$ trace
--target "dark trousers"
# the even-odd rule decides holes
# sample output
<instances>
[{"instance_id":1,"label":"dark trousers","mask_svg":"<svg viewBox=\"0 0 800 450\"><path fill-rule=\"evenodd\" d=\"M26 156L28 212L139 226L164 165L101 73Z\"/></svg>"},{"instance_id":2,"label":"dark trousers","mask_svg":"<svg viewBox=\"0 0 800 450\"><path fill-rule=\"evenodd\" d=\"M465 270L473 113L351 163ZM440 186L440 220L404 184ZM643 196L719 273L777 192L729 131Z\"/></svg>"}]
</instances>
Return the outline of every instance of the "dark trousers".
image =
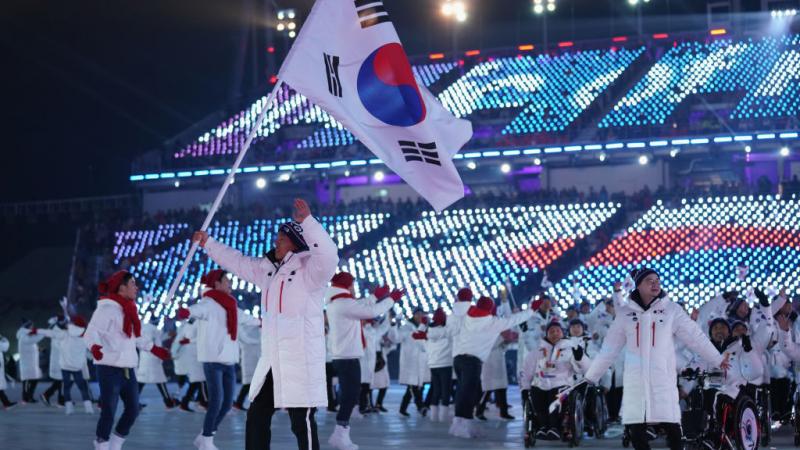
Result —
<instances>
[{"instance_id":1,"label":"dark trousers","mask_svg":"<svg viewBox=\"0 0 800 450\"><path fill-rule=\"evenodd\" d=\"M472 419L474 411L480 400L481 392L481 387L480 378L482 366L481 360L475 356L462 354L458 355L454 358L454 367L458 383L455 400L455 416L461 418Z\"/></svg>"},{"instance_id":2,"label":"dark trousers","mask_svg":"<svg viewBox=\"0 0 800 450\"><path fill-rule=\"evenodd\" d=\"M360 383L359 402L359 411L363 413L367 412L372 405L371 396L371 391L369 383Z\"/></svg>"},{"instance_id":3,"label":"dark trousers","mask_svg":"<svg viewBox=\"0 0 800 450\"><path fill-rule=\"evenodd\" d=\"M409 405L412 399L414 400L417 410L422 410L423 406L422 392L422 388L419 386L407 386L406 391L401 401L400 408L400 413L406 413Z\"/></svg>"},{"instance_id":4,"label":"dark trousers","mask_svg":"<svg viewBox=\"0 0 800 450\"><path fill-rule=\"evenodd\" d=\"M560 434L561 430L561 415L560 410L550 413L549 408L550 404L557 399L559 388L547 390L543 390L536 387L531 387L530 395L533 407L535 412L537 424L537 429L542 429L555 428Z\"/></svg>"},{"instance_id":5,"label":"dark trousers","mask_svg":"<svg viewBox=\"0 0 800 450\"><path fill-rule=\"evenodd\" d=\"M244 403L249 392L250 384L243 384L241 388L237 398L234 404L241 408L244 406Z\"/></svg>"},{"instance_id":6,"label":"dark trousers","mask_svg":"<svg viewBox=\"0 0 800 450\"><path fill-rule=\"evenodd\" d=\"M43 394L46 400L49 402L49 400L54 394L58 393L58 403L63 405L65 398L63 392L63 385L62 380L53 380L51 384L48 388Z\"/></svg>"},{"instance_id":7,"label":"dark trousers","mask_svg":"<svg viewBox=\"0 0 800 450\"><path fill-rule=\"evenodd\" d=\"M339 401L340 405L336 418L337 425L348 426L352 411L358 402L361 388L361 375L359 359L339 359L332 362L338 375L339 383L340 397Z\"/></svg>"},{"instance_id":8,"label":"dark trousers","mask_svg":"<svg viewBox=\"0 0 800 450\"><path fill-rule=\"evenodd\" d=\"M333 385L333 379L336 373L334 366L332 362L328 362L325 367L326 369L326 384L328 400L328 409L334 409L338 404L336 396L336 392Z\"/></svg>"},{"instance_id":9,"label":"dark trousers","mask_svg":"<svg viewBox=\"0 0 800 450\"><path fill-rule=\"evenodd\" d=\"M274 402L273 377L271 370L267 376L263 386L248 410L246 422L246 450L269 450L271 438L271 420L275 411ZM320 448L317 431L317 427L314 417L317 408L287 408L291 423L291 429L297 440L298 450L319 450Z\"/></svg>"},{"instance_id":10,"label":"dark trousers","mask_svg":"<svg viewBox=\"0 0 800 450\"><path fill-rule=\"evenodd\" d=\"M376 401L376 406L381 407L383 406L383 401L385 398L387 390L387 388L383 388L379 389Z\"/></svg>"},{"instance_id":11,"label":"dark trousers","mask_svg":"<svg viewBox=\"0 0 800 450\"><path fill-rule=\"evenodd\" d=\"M449 406L450 401L452 378L452 366L436 368L431 369L430 400L432 405L438 405Z\"/></svg>"},{"instance_id":12,"label":"dark trousers","mask_svg":"<svg viewBox=\"0 0 800 450\"><path fill-rule=\"evenodd\" d=\"M7 407L11 405L12 403L8 398L6 395L4 390L0 390L0 402L4 405L2 406Z\"/></svg>"},{"instance_id":13,"label":"dark trousers","mask_svg":"<svg viewBox=\"0 0 800 450\"><path fill-rule=\"evenodd\" d=\"M774 415L780 418L786 416L791 412L792 404L791 380L788 378L773 378L770 382L770 395L773 412Z\"/></svg>"},{"instance_id":14,"label":"dark trousers","mask_svg":"<svg viewBox=\"0 0 800 450\"><path fill-rule=\"evenodd\" d=\"M620 416L623 388L621 387L612 387L608 392L606 397L609 416L609 420L618 420Z\"/></svg>"},{"instance_id":15,"label":"dark trousers","mask_svg":"<svg viewBox=\"0 0 800 450\"><path fill-rule=\"evenodd\" d=\"M648 424L642 423L636 424L625 425L628 429L631 440L634 450L647 450L651 449L648 436L646 431ZM670 450L682 450L683 446L681 441L682 437L682 433L681 426L676 423L662 423L657 425L665 431L667 445Z\"/></svg>"},{"instance_id":16,"label":"dark trousers","mask_svg":"<svg viewBox=\"0 0 800 450\"><path fill-rule=\"evenodd\" d=\"M67 371L62 369L63 387L64 401L71 401L71 389L73 382L77 385L82 397L82 400L86 401L91 399L89 393L88 384L83 377L82 371Z\"/></svg>"},{"instance_id":17,"label":"dark trousers","mask_svg":"<svg viewBox=\"0 0 800 450\"><path fill-rule=\"evenodd\" d=\"M95 433L99 442L108 441L114 422L114 418L119 400L122 399L124 410L117 423L115 433L122 437L127 436L139 413L139 393L134 368L122 368L103 365L95 365L96 372L100 387L100 416Z\"/></svg>"},{"instance_id":18,"label":"dark trousers","mask_svg":"<svg viewBox=\"0 0 800 450\"><path fill-rule=\"evenodd\" d=\"M203 382L190 382L186 393L180 402L183 407L188 407L190 402L196 399L196 401L202 405L207 406L207 399L205 390Z\"/></svg>"},{"instance_id":19,"label":"dark trousers","mask_svg":"<svg viewBox=\"0 0 800 450\"><path fill-rule=\"evenodd\" d=\"M168 391L166 383L155 383L156 386L162 398L162 400L167 408L170 408L174 406L173 401ZM139 391L140 395L145 385L145 383L139 383Z\"/></svg>"},{"instance_id":20,"label":"dark trousers","mask_svg":"<svg viewBox=\"0 0 800 450\"><path fill-rule=\"evenodd\" d=\"M233 393L236 381L235 376L235 365L231 364L210 363L206 362L203 365L206 382L208 389L208 405L203 426L203 436L213 436L222 420L231 408L233 403Z\"/></svg>"},{"instance_id":21,"label":"dark trousers","mask_svg":"<svg viewBox=\"0 0 800 450\"><path fill-rule=\"evenodd\" d=\"M23 380L22 383L22 398L23 402L32 403L34 402L34 394L39 380Z\"/></svg>"}]
</instances>

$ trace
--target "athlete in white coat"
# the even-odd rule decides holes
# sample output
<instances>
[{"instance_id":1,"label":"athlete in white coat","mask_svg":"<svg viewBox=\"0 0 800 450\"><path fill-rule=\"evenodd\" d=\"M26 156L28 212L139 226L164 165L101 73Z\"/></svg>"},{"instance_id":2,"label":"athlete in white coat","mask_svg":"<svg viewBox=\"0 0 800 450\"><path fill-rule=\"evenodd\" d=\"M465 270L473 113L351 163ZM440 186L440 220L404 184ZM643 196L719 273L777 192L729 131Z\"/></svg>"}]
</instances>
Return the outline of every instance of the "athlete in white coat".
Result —
<instances>
[{"instance_id":1,"label":"athlete in white coat","mask_svg":"<svg viewBox=\"0 0 800 450\"><path fill-rule=\"evenodd\" d=\"M194 444L199 450L212 450L216 448L213 441L216 431L233 404L234 389L236 384L235 367L239 361L240 353L238 338L239 329L245 325L258 326L260 321L238 308L237 300L233 297L231 280L226 271L219 269L208 271L201 279L206 288L201 299L189 308L179 308L177 315L179 319L192 318L197 319L197 347L198 359L203 365L208 395L208 404L201 433L195 437Z\"/></svg>"},{"instance_id":2,"label":"athlete in white coat","mask_svg":"<svg viewBox=\"0 0 800 450\"><path fill-rule=\"evenodd\" d=\"M426 367L421 367L424 348L424 344L414 339L413 334L421 330L425 316L424 311L420 308L415 308L412 318L403 324L399 324L390 330L390 338L400 346L398 383L407 386L400 405L399 413L405 417L409 416L407 409L413 399L418 412L424 416L427 412L424 406L422 394L422 388L425 382L423 371Z\"/></svg>"},{"instance_id":3,"label":"athlete in white coat","mask_svg":"<svg viewBox=\"0 0 800 450\"><path fill-rule=\"evenodd\" d=\"M186 376L189 383L187 390L180 403L180 410L187 412L195 412L190 407L190 402L197 400L197 404L203 408L207 408L207 400L205 382L206 381L202 363L198 360L197 353L197 325L195 319L184 320L177 332L171 348L174 356L175 370L176 374Z\"/></svg>"},{"instance_id":4,"label":"athlete in white coat","mask_svg":"<svg viewBox=\"0 0 800 450\"><path fill-rule=\"evenodd\" d=\"M240 328L238 338L240 343L241 357L240 365L242 380L242 386L235 402L232 408L246 412L245 402L260 355L260 326L248 325Z\"/></svg>"},{"instance_id":5,"label":"athlete in white coat","mask_svg":"<svg viewBox=\"0 0 800 450\"><path fill-rule=\"evenodd\" d=\"M246 257L240 252L211 239L205 232L196 232L193 239L201 243L210 257L224 268L242 279L258 286L261 290L262 334L262 352L251 386L249 396L252 402L248 410L246 430L246 449L260 450L269 447L271 419L276 409L287 408L299 448L305 449L319 446L313 409L327 405L325 377L325 347L323 309L323 298L328 282L335 272L338 261L337 247L320 223L313 217L306 202L298 199L295 203L294 222L280 225L274 249L264 258Z\"/></svg>"},{"instance_id":6,"label":"athlete in white coat","mask_svg":"<svg viewBox=\"0 0 800 450\"><path fill-rule=\"evenodd\" d=\"M531 309L515 313L506 318L502 318L494 316L495 306L494 301L487 297L483 297L478 300L476 306L470 307L463 324L454 341L454 367L458 381L455 403L455 416L449 432L456 437L469 438L478 437L481 433L474 424L473 413L480 399L480 378L482 365L488 358L495 340L503 331L516 326L530 319L533 313Z\"/></svg>"},{"instance_id":7,"label":"athlete in white coat","mask_svg":"<svg viewBox=\"0 0 800 450\"><path fill-rule=\"evenodd\" d=\"M84 409L87 414L92 414L94 410L89 392L88 380L84 375L84 370L87 365L87 350L82 338L87 326L86 319L80 316L74 316L71 320L66 329L57 328L52 330L54 334L51 338L52 342L58 342L59 348L59 366L62 372L63 386L63 393L65 400L65 411L67 415L71 414L74 410L71 393L71 388L74 382L81 393Z\"/></svg>"},{"instance_id":8,"label":"athlete in white coat","mask_svg":"<svg viewBox=\"0 0 800 450\"><path fill-rule=\"evenodd\" d=\"M336 426L328 441L331 446L341 450L354 450L358 448L350 439L350 420L353 409L358 402L360 393L362 389L363 373L366 370L374 373L374 347L369 350L373 352L372 366L362 368L360 359L365 356L365 350L369 348L368 339L374 340L375 336L367 336L362 321L376 317L389 311L402 296L402 292L397 290L390 293L389 286L377 287L367 299L358 300L354 299L354 278L350 273L340 272L332 277L331 285L326 294L326 299L332 362L339 378L340 394L340 406L336 418Z\"/></svg>"},{"instance_id":9,"label":"athlete in white coat","mask_svg":"<svg viewBox=\"0 0 800 450\"><path fill-rule=\"evenodd\" d=\"M375 403L375 409L379 412L389 412L383 405L383 402L390 384L390 378L388 364L388 355L398 347L391 340L388 335L390 331L386 331L380 338L376 363L376 371L371 384L371 389L377 389L378 393ZM392 309L389 315L383 318L384 325L390 329L392 320L391 315Z\"/></svg>"},{"instance_id":10,"label":"athlete in white coat","mask_svg":"<svg viewBox=\"0 0 800 450\"><path fill-rule=\"evenodd\" d=\"M667 433L667 440L671 449L681 449L680 413L675 356L675 337L713 366L729 369L727 358L720 355L697 324L693 322L682 308L671 301L661 288L658 274L651 269L643 268L632 273L636 289L631 292L629 301L616 307L616 317L606 336L600 353L595 357L586 375L588 381L596 384L623 351L625 355L624 384L622 412L623 423L629 426L632 444L637 449L650 449L646 432L647 424L662 423Z\"/></svg>"},{"instance_id":11,"label":"athlete in white coat","mask_svg":"<svg viewBox=\"0 0 800 450\"><path fill-rule=\"evenodd\" d=\"M19 354L18 369L19 377L22 384L22 399L23 403L36 403L35 396L35 390L38 383L38 380L42 378L42 372L40 366L39 348L38 344L45 336L39 333L37 329L30 320L23 319L22 327L16 333Z\"/></svg>"},{"instance_id":12,"label":"athlete in white coat","mask_svg":"<svg viewBox=\"0 0 800 450\"><path fill-rule=\"evenodd\" d=\"M39 397L46 406L51 406L50 398L57 393L57 405L60 407L65 405L65 399L63 389L63 384L62 373L60 365L60 354L63 341L66 337L67 321L63 315L52 316L48 321L49 329L38 329L38 333L50 339L48 373L48 377L52 380L51 384Z\"/></svg>"},{"instance_id":13,"label":"athlete in white coat","mask_svg":"<svg viewBox=\"0 0 800 450\"><path fill-rule=\"evenodd\" d=\"M0 400L5 410L11 409L17 405L17 402L13 402L9 400L5 392L7 388L4 353L8 352L10 345L8 339L0 335Z\"/></svg>"},{"instance_id":14,"label":"athlete in white coat","mask_svg":"<svg viewBox=\"0 0 800 450\"><path fill-rule=\"evenodd\" d=\"M520 381L520 385L523 390L523 397L530 396L538 421L541 425L536 431L536 438L546 440L561 440L561 411L549 411L550 404L557 399L560 388L574 384L579 375L585 373L591 362L585 354L582 346L577 342L566 337L559 321L552 321L546 327L545 337L541 340L537 348L527 354Z\"/></svg>"},{"instance_id":15,"label":"athlete in white coat","mask_svg":"<svg viewBox=\"0 0 800 450\"><path fill-rule=\"evenodd\" d=\"M431 372L431 378L430 398L431 404L430 419L435 422L444 422L448 420L449 406L451 402L453 372L452 337L446 332L447 322L447 316L441 307L434 312L430 326L414 335L414 339L425 341L428 362Z\"/></svg>"},{"instance_id":16,"label":"athlete in white coat","mask_svg":"<svg viewBox=\"0 0 800 450\"><path fill-rule=\"evenodd\" d=\"M170 396L167 386L167 379L161 359L149 352L140 352L139 357L139 364L136 372L139 388L140 396L145 384L155 384L162 398L164 405L167 410L173 410L179 403ZM163 332L157 327L158 319L156 316L151 316L150 323L142 324L142 328L141 339L156 346L161 346L165 337Z\"/></svg>"},{"instance_id":17,"label":"athlete in white coat","mask_svg":"<svg viewBox=\"0 0 800 450\"><path fill-rule=\"evenodd\" d=\"M378 321L374 319L368 319L362 322L363 326L363 331L366 344L363 355L359 359L361 375L361 390L359 396L359 414L365 414L377 412L373 403L371 393L372 385L377 373L377 364L382 342L382 337L390 330L390 323L387 321ZM383 369L385 369L385 359L383 362Z\"/></svg>"},{"instance_id":18,"label":"athlete in white coat","mask_svg":"<svg viewBox=\"0 0 800 450\"><path fill-rule=\"evenodd\" d=\"M120 450L139 412L139 395L135 369L138 362L137 349L151 352L163 360L170 358L168 350L141 339L141 324L135 301L138 295L138 287L132 274L126 271L118 271L97 287L101 296L83 337L84 342L95 360L95 368L100 387L100 402L101 412L96 431L95 450ZM119 399L124 403L124 410L118 421L113 434L111 433Z\"/></svg>"},{"instance_id":19,"label":"athlete in white coat","mask_svg":"<svg viewBox=\"0 0 800 450\"><path fill-rule=\"evenodd\" d=\"M506 330L497 337L488 358L482 366L481 377L482 398L476 410L475 417L486 422L485 413L489 399L493 393L495 397L495 403L499 410L499 417L506 420L511 420L515 418L509 414L509 405L507 400L508 378L506 363L506 351L511 340L507 337L510 330ZM503 317L510 316L511 312L510 306L505 296L501 295L501 304L498 310L498 316Z\"/></svg>"}]
</instances>

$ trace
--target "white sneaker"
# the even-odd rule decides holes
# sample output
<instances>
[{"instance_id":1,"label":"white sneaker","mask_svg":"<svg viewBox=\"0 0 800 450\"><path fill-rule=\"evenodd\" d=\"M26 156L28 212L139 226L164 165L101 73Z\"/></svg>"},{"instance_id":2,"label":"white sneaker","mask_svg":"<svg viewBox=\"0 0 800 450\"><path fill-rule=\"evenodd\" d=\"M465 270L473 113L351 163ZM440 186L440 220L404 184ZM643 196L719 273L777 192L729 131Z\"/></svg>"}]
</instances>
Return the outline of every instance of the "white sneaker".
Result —
<instances>
[{"instance_id":1,"label":"white sneaker","mask_svg":"<svg viewBox=\"0 0 800 450\"><path fill-rule=\"evenodd\" d=\"M110 437L109 444L109 450L121 450L122 446L125 441L126 440L122 437L121 437L114 433L112 433Z\"/></svg>"},{"instance_id":2,"label":"white sneaker","mask_svg":"<svg viewBox=\"0 0 800 450\"><path fill-rule=\"evenodd\" d=\"M483 428L478 421L473 419L468 421L468 431L471 438L480 438L485 437L486 434Z\"/></svg>"},{"instance_id":3,"label":"white sneaker","mask_svg":"<svg viewBox=\"0 0 800 450\"><path fill-rule=\"evenodd\" d=\"M71 415L74 411L74 406L72 402L71 401L67 401L66 403L65 401L65 414L67 415Z\"/></svg>"},{"instance_id":4,"label":"white sneaker","mask_svg":"<svg viewBox=\"0 0 800 450\"><path fill-rule=\"evenodd\" d=\"M85 411L88 414L92 414L94 413L94 409L91 400L85 400L83 403Z\"/></svg>"},{"instance_id":5,"label":"white sneaker","mask_svg":"<svg viewBox=\"0 0 800 450\"><path fill-rule=\"evenodd\" d=\"M448 433L450 435L454 435L454 431L462 419L459 417L453 417L451 424L449 428Z\"/></svg>"},{"instance_id":6,"label":"white sneaker","mask_svg":"<svg viewBox=\"0 0 800 450\"><path fill-rule=\"evenodd\" d=\"M354 408L351 414L351 419L363 419L364 417L364 415L359 412L358 408Z\"/></svg>"},{"instance_id":7,"label":"white sneaker","mask_svg":"<svg viewBox=\"0 0 800 450\"><path fill-rule=\"evenodd\" d=\"M453 432L453 436L466 439L470 439L474 437L473 436L470 430L471 430L473 420L462 418L458 418L458 421L454 427Z\"/></svg>"},{"instance_id":8,"label":"white sneaker","mask_svg":"<svg viewBox=\"0 0 800 450\"><path fill-rule=\"evenodd\" d=\"M440 407L437 405L431 405L429 413L429 417L432 422L438 422L439 420L439 411Z\"/></svg>"},{"instance_id":9,"label":"white sneaker","mask_svg":"<svg viewBox=\"0 0 800 450\"><path fill-rule=\"evenodd\" d=\"M328 440L328 443L333 447L340 450L358 450L358 446L352 443L349 436L349 427L344 427L337 424L335 427L334 431Z\"/></svg>"},{"instance_id":10,"label":"white sneaker","mask_svg":"<svg viewBox=\"0 0 800 450\"><path fill-rule=\"evenodd\" d=\"M219 450L215 445L213 441L213 436L203 436L201 432L194 440L193 443L199 450Z\"/></svg>"},{"instance_id":11,"label":"white sneaker","mask_svg":"<svg viewBox=\"0 0 800 450\"><path fill-rule=\"evenodd\" d=\"M103 442L99 442L95 440L93 443L94 445L94 449L97 450L109 450L109 442L107 441Z\"/></svg>"},{"instance_id":12,"label":"white sneaker","mask_svg":"<svg viewBox=\"0 0 800 450\"><path fill-rule=\"evenodd\" d=\"M438 421L441 422L445 423L448 421L449 417L449 408L446 406L440 406L439 409L439 414Z\"/></svg>"}]
</instances>

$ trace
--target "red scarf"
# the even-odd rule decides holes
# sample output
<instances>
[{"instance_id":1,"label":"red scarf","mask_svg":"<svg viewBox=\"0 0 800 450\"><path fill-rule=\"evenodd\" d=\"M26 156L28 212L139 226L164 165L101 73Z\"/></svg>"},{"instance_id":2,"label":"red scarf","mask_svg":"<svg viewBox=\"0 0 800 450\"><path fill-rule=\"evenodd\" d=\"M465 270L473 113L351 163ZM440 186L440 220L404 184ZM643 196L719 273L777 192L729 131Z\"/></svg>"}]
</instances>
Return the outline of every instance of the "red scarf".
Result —
<instances>
[{"instance_id":1,"label":"red scarf","mask_svg":"<svg viewBox=\"0 0 800 450\"><path fill-rule=\"evenodd\" d=\"M228 333L231 338L234 342L237 338L238 326L238 309L236 300L230 295L218 290L212 289L207 291L206 291L204 295L216 301L225 310L227 318L226 320Z\"/></svg>"},{"instance_id":2,"label":"red scarf","mask_svg":"<svg viewBox=\"0 0 800 450\"><path fill-rule=\"evenodd\" d=\"M141 337L141 324L136 304L135 302L120 295L115 293L108 293L101 296L114 301L121 306L124 315L123 324L123 332L129 337Z\"/></svg>"},{"instance_id":3,"label":"red scarf","mask_svg":"<svg viewBox=\"0 0 800 450\"><path fill-rule=\"evenodd\" d=\"M330 300L331 302L338 299L343 299L341 298L356 300L349 292L343 293L345 292L332 296ZM364 321L359 321L359 325L362 348L366 348L366 341L363 328Z\"/></svg>"}]
</instances>

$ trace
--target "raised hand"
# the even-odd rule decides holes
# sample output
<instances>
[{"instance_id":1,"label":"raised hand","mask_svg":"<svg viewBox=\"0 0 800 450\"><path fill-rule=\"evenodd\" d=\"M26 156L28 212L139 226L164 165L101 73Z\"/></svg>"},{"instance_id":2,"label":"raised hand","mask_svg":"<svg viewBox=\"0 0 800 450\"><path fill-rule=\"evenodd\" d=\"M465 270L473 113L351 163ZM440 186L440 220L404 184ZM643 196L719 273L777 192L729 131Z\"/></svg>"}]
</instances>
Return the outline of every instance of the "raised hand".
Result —
<instances>
[{"instance_id":1,"label":"raised hand","mask_svg":"<svg viewBox=\"0 0 800 450\"><path fill-rule=\"evenodd\" d=\"M199 243L200 247L204 247L209 237L207 232L199 230L194 232L192 238L192 242L194 243L195 242Z\"/></svg>"},{"instance_id":2,"label":"raised hand","mask_svg":"<svg viewBox=\"0 0 800 450\"><path fill-rule=\"evenodd\" d=\"M306 201L298 198L294 200L294 210L293 218L296 222L301 223L308 217L312 214Z\"/></svg>"}]
</instances>

